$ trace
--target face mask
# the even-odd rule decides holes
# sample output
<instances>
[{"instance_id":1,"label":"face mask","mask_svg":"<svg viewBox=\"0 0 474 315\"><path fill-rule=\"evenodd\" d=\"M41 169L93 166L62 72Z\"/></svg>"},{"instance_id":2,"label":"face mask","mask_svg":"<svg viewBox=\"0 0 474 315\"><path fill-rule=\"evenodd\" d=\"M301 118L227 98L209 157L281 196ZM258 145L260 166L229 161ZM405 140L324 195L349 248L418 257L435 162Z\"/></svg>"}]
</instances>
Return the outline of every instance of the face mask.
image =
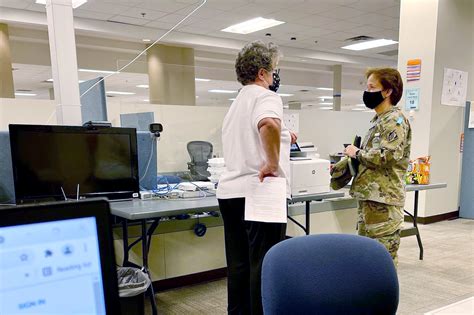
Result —
<instances>
[{"instance_id":1,"label":"face mask","mask_svg":"<svg viewBox=\"0 0 474 315\"><path fill-rule=\"evenodd\" d=\"M374 109L384 101L384 97L382 95L382 91L372 92L364 91L363 97L363 101L367 108L372 109Z\"/></svg>"},{"instance_id":2,"label":"face mask","mask_svg":"<svg viewBox=\"0 0 474 315\"><path fill-rule=\"evenodd\" d=\"M279 88L280 84L280 79L279 74L280 70L278 69L277 71L273 72L273 84L268 86L271 91L277 92Z\"/></svg>"}]
</instances>

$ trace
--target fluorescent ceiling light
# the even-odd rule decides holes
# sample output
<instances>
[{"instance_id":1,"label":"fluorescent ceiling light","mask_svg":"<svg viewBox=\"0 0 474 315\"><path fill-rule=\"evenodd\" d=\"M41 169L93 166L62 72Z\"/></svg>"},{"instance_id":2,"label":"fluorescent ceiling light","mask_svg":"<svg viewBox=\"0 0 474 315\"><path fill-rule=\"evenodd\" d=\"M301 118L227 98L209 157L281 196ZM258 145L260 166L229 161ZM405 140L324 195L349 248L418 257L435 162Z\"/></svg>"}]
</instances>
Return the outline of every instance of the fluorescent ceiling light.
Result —
<instances>
[{"instance_id":1,"label":"fluorescent ceiling light","mask_svg":"<svg viewBox=\"0 0 474 315\"><path fill-rule=\"evenodd\" d=\"M281 97L290 97L294 95L295 94L290 94L280 93L276 93Z\"/></svg>"},{"instance_id":2,"label":"fluorescent ceiling light","mask_svg":"<svg viewBox=\"0 0 474 315\"><path fill-rule=\"evenodd\" d=\"M129 92L113 91L106 91L106 94L110 94L123 95L135 95L136 93Z\"/></svg>"},{"instance_id":3,"label":"fluorescent ceiling light","mask_svg":"<svg viewBox=\"0 0 474 315\"><path fill-rule=\"evenodd\" d=\"M146 102L149 102L149 99L145 99L142 101Z\"/></svg>"},{"instance_id":4,"label":"fluorescent ceiling light","mask_svg":"<svg viewBox=\"0 0 474 315\"><path fill-rule=\"evenodd\" d=\"M30 93L25 93L15 92L15 96L35 96L38 94Z\"/></svg>"},{"instance_id":5,"label":"fluorescent ceiling light","mask_svg":"<svg viewBox=\"0 0 474 315\"><path fill-rule=\"evenodd\" d=\"M397 44L398 42L396 41L384 39L378 39L376 40L366 41L341 47L343 49L353 50L357 51L370 49L373 48Z\"/></svg>"},{"instance_id":6,"label":"fluorescent ceiling light","mask_svg":"<svg viewBox=\"0 0 474 315\"><path fill-rule=\"evenodd\" d=\"M148 89L149 87L149 85L136 85L137 88L143 88Z\"/></svg>"},{"instance_id":7,"label":"fluorescent ceiling light","mask_svg":"<svg viewBox=\"0 0 474 315\"><path fill-rule=\"evenodd\" d=\"M366 109L365 108L357 107L356 108L352 108L352 111L366 111Z\"/></svg>"},{"instance_id":8,"label":"fluorescent ceiling light","mask_svg":"<svg viewBox=\"0 0 474 315\"><path fill-rule=\"evenodd\" d=\"M196 78L195 77L195 81L207 82L212 81L210 79Z\"/></svg>"},{"instance_id":9,"label":"fluorescent ceiling light","mask_svg":"<svg viewBox=\"0 0 474 315\"><path fill-rule=\"evenodd\" d=\"M331 102L320 102L319 105L333 105L333 103Z\"/></svg>"},{"instance_id":10,"label":"fluorescent ceiling light","mask_svg":"<svg viewBox=\"0 0 474 315\"><path fill-rule=\"evenodd\" d=\"M86 0L72 0L72 8L75 9L84 4L88 1ZM46 5L46 0L36 0L37 5L38 4L41 4Z\"/></svg>"},{"instance_id":11,"label":"fluorescent ceiling light","mask_svg":"<svg viewBox=\"0 0 474 315\"><path fill-rule=\"evenodd\" d=\"M272 19L267 19L260 17L259 17L249 20L233 25L221 30L221 31L226 32L242 34L247 34L279 25L285 23L285 22Z\"/></svg>"},{"instance_id":12,"label":"fluorescent ceiling light","mask_svg":"<svg viewBox=\"0 0 474 315\"><path fill-rule=\"evenodd\" d=\"M196 96L196 99L200 98L198 97L200 96Z\"/></svg>"},{"instance_id":13,"label":"fluorescent ceiling light","mask_svg":"<svg viewBox=\"0 0 474 315\"><path fill-rule=\"evenodd\" d=\"M362 107L366 107L366 105L364 104L358 104L355 106Z\"/></svg>"},{"instance_id":14,"label":"fluorescent ceiling light","mask_svg":"<svg viewBox=\"0 0 474 315\"><path fill-rule=\"evenodd\" d=\"M227 100L232 101L233 101L237 98L230 98Z\"/></svg>"},{"instance_id":15,"label":"fluorescent ceiling light","mask_svg":"<svg viewBox=\"0 0 474 315\"><path fill-rule=\"evenodd\" d=\"M318 109L323 110L331 110L334 108L332 107L321 107Z\"/></svg>"},{"instance_id":16,"label":"fluorescent ceiling light","mask_svg":"<svg viewBox=\"0 0 474 315\"><path fill-rule=\"evenodd\" d=\"M82 72L99 73L104 73L109 74L116 73L116 71L101 70L89 69L79 69L78 71Z\"/></svg>"},{"instance_id":17,"label":"fluorescent ceiling light","mask_svg":"<svg viewBox=\"0 0 474 315\"><path fill-rule=\"evenodd\" d=\"M331 91L334 89L332 88L319 87L316 89L321 90L327 91Z\"/></svg>"},{"instance_id":18,"label":"fluorescent ceiling light","mask_svg":"<svg viewBox=\"0 0 474 315\"><path fill-rule=\"evenodd\" d=\"M322 96L318 97L321 99L333 99L333 96Z\"/></svg>"},{"instance_id":19,"label":"fluorescent ceiling light","mask_svg":"<svg viewBox=\"0 0 474 315\"><path fill-rule=\"evenodd\" d=\"M149 39L142 39L143 42L151 42L151 40Z\"/></svg>"},{"instance_id":20,"label":"fluorescent ceiling light","mask_svg":"<svg viewBox=\"0 0 474 315\"><path fill-rule=\"evenodd\" d=\"M51 78L46 80L44 81L46 82L52 83L55 81ZM85 82L85 80L80 80L77 82L81 83Z\"/></svg>"},{"instance_id":21,"label":"fluorescent ceiling light","mask_svg":"<svg viewBox=\"0 0 474 315\"><path fill-rule=\"evenodd\" d=\"M210 89L212 90L208 90L208 92L213 93L217 93L228 94L237 93L237 91L231 90L226 90L214 89Z\"/></svg>"}]
</instances>

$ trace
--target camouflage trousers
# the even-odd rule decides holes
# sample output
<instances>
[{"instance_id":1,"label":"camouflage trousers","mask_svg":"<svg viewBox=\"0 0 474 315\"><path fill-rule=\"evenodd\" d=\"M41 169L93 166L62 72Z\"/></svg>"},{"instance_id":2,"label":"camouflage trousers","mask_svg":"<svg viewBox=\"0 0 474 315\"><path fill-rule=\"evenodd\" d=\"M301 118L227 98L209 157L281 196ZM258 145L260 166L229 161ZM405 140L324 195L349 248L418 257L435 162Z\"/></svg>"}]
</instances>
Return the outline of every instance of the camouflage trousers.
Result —
<instances>
[{"instance_id":1,"label":"camouflage trousers","mask_svg":"<svg viewBox=\"0 0 474 315\"><path fill-rule=\"evenodd\" d=\"M359 235L368 237L376 240L386 247L391 256L396 268L398 264L398 258L397 254L400 244L400 230L402 226L404 217L403 212L403 207L389 205L372 201L359 201L358 222L358 233Z\"/></svg>"}]
</instances>

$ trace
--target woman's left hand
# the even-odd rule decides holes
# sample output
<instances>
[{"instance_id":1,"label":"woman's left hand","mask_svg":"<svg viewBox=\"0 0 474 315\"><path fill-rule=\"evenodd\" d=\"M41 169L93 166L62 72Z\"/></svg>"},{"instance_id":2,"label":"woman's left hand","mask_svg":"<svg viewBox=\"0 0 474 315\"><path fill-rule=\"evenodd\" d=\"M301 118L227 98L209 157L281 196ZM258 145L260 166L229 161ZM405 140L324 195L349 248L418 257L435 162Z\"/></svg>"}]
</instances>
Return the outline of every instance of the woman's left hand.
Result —
<instances>
[{"instance_id":1,"label":"woman's left hand","mask_svg":"<svg viewBox=\"0 0 474 315\"><path fill-rule=\"evenodd\" d=\"M290 130L291 140L291 144L295 144L297 140L297 136L296 133L295 133L291 131Z\"/></svg>"},{"instance_id":2,"label":"woman's left hand","mask_svg":"<svg viewBox=\"0 0 474 315\"><path fill-rule=\"evenodd\" d=\"M360 149L353 145L350 145L345 148L344 153L345 155L351 157L351 158L355 158L357 153Z\"/></svg>"}]
</instances>

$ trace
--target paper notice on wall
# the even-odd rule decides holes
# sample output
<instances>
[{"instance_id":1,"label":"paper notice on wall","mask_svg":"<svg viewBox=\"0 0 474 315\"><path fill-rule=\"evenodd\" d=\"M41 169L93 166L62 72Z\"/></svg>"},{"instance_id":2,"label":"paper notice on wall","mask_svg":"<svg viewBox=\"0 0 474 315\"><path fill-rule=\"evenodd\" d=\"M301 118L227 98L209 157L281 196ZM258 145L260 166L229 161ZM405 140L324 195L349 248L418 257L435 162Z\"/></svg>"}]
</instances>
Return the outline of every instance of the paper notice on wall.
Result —
<instances>
[{"instance_id":1,"label":"paper notice on wall","mask_svg":"<svg viewBox=\"0 0 474 315\"><path fill-rule=\"evenodd\" d=\"M441 100L441 104L445 105L454 106L459 106L464 107L466 102L467 93L468 77L468 73L464 71L446 68L444 68L444 74L442 94Z\"/></svg>"},{"instance_id":2,"label":"paper notice on wall","mask_svg":"<svg viewBox=\"0 0 474 315\"><path fill-rule=\"evenodd\" d=\"M283 118L285 126L291 131L297 133L299 132L299 114L295 113L284 113L284 117Z\"/></svg>"}]
</instances>

